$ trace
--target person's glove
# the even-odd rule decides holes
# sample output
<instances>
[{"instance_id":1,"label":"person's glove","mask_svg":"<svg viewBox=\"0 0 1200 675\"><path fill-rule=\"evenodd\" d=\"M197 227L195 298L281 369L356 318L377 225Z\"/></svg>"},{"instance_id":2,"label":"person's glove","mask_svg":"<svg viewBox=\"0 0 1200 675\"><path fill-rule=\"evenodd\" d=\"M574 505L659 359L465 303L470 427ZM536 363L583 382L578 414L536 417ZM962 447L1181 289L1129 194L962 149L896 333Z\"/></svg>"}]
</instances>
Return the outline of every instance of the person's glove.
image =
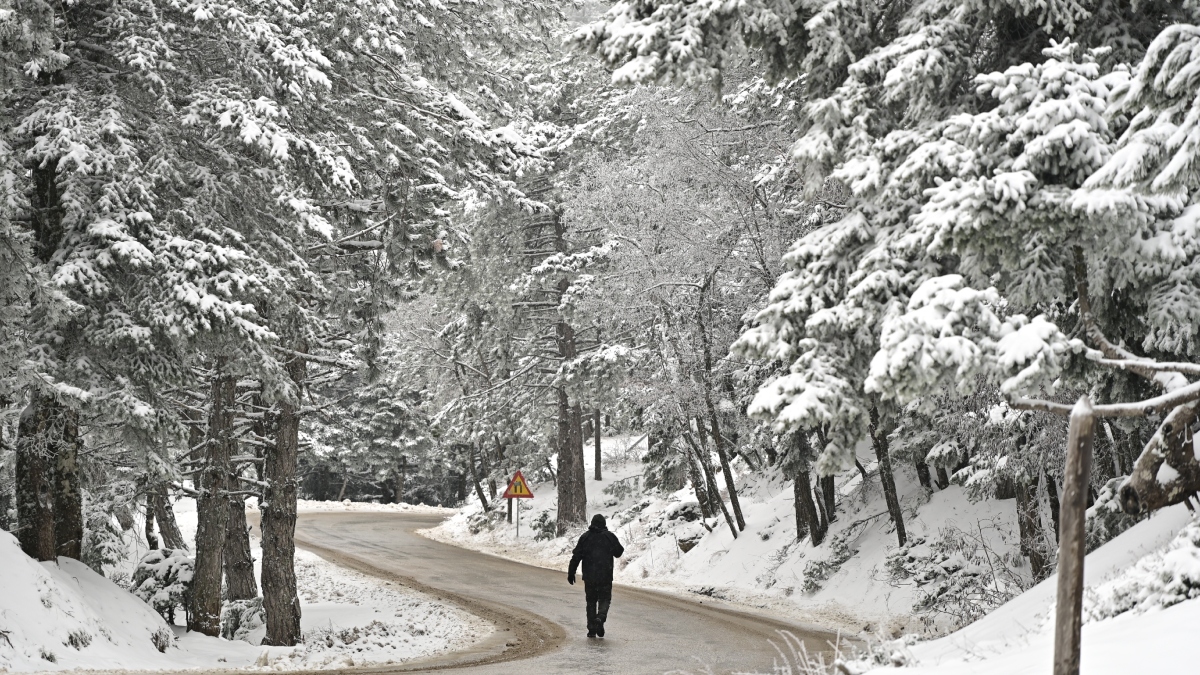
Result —
<instances>
[{"instance_id":1,"label":"person's glove","mask_svg":"<svg viewBox=\"0 0 1200 675\"><path fill-rule=\"evenodd\" d=\"M575 575L573 574L568 574L567 581L568 579L569 584L574 585L576 580Z\"/></svg>"}]
</instances>

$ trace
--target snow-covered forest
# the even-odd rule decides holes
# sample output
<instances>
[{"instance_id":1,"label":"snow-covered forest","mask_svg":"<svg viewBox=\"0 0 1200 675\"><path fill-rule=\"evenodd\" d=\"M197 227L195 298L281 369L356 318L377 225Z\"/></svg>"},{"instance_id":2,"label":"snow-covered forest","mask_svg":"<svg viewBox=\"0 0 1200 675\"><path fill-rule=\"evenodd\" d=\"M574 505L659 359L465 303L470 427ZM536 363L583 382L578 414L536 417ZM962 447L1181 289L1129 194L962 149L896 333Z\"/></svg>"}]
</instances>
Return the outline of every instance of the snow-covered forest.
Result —
<instances>
[{"instance_id":1,"label":"snow-covered forest","mask_svg":"<svg viewBox=\"0 0 1200 675\"><path fill-rule=\"evenodd\" d=\"M0 530L0 561L48 588L92 570L81 596L128 604L149 650L185 643L168 629L179 615L188 633L255 644L237 658L263 667L289 647L284 665L341 667L331 634L302 627L302 603L337 602L324 580L348 573L295 548L298 503L314 510L369 504L449 517L430 538L559 568L593 513L604 512L629 549L616 581L762 606L876 645L838 662L841 672L941 658L912 646L983 621L1029 623L1051 603L1059 562L1075 536L1106 572L1087 571L1082 624L1162 611L1200 596L1200 527L1189 515L1200 482L1200 92L1200 3L1196 0L586 0L356 0L349 2L241 0L0 0ZM13 633L51 599L0 599L0 668L214 666L211 661L62 661L64 651L86 651L104 617ZM437 616L379 661L460 648L488 628L421 595L383 602L381 581L344 580L375 611ZM518 542L504 485L520 469L537 493Z\"/></svg>"}]
</instances>

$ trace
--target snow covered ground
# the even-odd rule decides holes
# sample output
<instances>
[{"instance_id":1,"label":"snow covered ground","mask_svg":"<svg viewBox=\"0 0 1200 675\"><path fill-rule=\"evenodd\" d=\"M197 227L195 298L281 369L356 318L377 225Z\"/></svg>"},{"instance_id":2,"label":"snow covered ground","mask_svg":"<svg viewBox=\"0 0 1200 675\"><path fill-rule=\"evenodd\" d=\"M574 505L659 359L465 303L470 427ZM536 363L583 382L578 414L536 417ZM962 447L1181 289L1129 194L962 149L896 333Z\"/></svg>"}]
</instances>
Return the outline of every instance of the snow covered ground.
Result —
<instances>
[{"instance_id":1,"label":"snow covered ground","mask_svg":"<svg viewBox=\"0 0 1200 675\"><path fill-rule=\"evenodd\" d=\"M466 647L490 633L493 627L467 612L437 602L417 592L337 566L301 549L297 551L296 568L302 607L303 644L295 647L259 647L264 628L251 629L243 640L225 640L186 632L181 626L170 626L151 608L119 586L76 561L63 558L56 564L35 562L23 553L12 534L0 531L0 570L4 570L4 593L0 594L0 673L74 669L155 670L215 667L261 669L323 669L398 663ZM195 502L182 500L174 508L187 541L195 534ZM134 535L127 539L131 557L145 553L145 543ZM128 578L134 562L128 562L109 574L116 579ZM304 504L307 509L346 508L341 505ZM256 537L252 539L255 561L262 559Z\"/></svg>"}]
</instances>

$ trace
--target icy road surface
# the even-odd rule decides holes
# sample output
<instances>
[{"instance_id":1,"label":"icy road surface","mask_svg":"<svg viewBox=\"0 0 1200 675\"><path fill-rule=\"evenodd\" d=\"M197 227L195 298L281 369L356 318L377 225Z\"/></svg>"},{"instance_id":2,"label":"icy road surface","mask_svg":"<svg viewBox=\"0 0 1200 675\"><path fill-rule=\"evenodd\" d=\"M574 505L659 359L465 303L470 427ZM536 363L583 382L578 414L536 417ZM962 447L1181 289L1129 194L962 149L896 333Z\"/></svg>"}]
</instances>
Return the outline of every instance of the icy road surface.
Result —
<instances>
[{"instance_id":1,"label":"icy road surface","mask_svg":"<svg viewBox=\"0 0 1200 675\"><path fill-rule=\"evenodd\" d=\"M417 535L414 531L438 525L442 515L361 512L333 513L301 513L297 526L297 544L337 563L399 582L460 606L496 624L497 631L470 649L395 667L369 668L370 672L421 672L451 668L459 674L518 672L543 675L664 673L674 671L727 673L753 671L772 673L776 654L768 641L781 642L776 631L788 629L803 640L810 652L825 652L836 636L775 619L722 607L709 598L694 600L617 585L603 639L586 639L583 582L569 586L564 571L543 569L436 542Z\"/></svg>"}]
</instances>

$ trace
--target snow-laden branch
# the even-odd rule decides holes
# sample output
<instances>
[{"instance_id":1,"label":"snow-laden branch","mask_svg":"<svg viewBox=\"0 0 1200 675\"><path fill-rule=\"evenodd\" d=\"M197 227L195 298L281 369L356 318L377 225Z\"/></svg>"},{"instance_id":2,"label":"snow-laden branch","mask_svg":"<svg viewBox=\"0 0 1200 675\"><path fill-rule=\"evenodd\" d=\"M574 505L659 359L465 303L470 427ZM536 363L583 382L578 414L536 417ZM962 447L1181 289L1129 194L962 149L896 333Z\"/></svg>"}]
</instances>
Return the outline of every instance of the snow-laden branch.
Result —
<instances>
[{"instance_id":1,"label":"snow-laden branch","mask_svg":"<svg viewBox=\"0 0 1200 675\"><path fill-rule=\"evenodd\" d=\"M1140 401L1116 404L1094 405L1095 416L1102 417L1139 417L1161 412L1165 410L1200 400L1200 382L1196 382L1156 397ZM1042 411L1069 416L1074 405L1038 399L1017 399L1010 402L1010 406L1017 409Z\"/></svg>"}]
</instances>

